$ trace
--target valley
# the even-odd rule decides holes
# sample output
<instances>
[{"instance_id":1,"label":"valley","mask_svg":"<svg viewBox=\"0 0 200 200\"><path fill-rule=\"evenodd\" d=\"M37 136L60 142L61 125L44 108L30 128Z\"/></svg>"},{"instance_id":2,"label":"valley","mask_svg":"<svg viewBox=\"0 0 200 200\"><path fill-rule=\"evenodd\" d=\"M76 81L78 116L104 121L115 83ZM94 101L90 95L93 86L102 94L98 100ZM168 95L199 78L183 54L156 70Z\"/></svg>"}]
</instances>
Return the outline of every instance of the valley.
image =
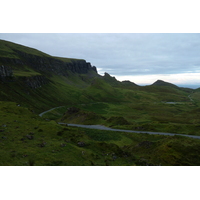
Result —
<instances>
[{"instance_id":1,"label":"valley","mask_svg":"<svg viewBox=\"0 0 200 200\"><path fill-rule=\"evenodd\" d=\"M148 86L139 86L129 81L120 81L106 73L102 76L98 74L96 67L82 59L61 58L52 56L31 48L5 41L0 40L0 150L1 157L0 166L26 166L30 165L45 166L88 166L95 165L102 166L106 165L119 166L130 165L134 166L159 165L169 166L180 165L200 165L200 140L196 139L200 136L200 90L180 87L170 83L160 80ZM70 126L70 124L91 125L100 125L108 128L104 130L87 129L83 126L77 127ZM176 135L146 134L149 132L172 133Z\"/></svg>"}]
</instances>

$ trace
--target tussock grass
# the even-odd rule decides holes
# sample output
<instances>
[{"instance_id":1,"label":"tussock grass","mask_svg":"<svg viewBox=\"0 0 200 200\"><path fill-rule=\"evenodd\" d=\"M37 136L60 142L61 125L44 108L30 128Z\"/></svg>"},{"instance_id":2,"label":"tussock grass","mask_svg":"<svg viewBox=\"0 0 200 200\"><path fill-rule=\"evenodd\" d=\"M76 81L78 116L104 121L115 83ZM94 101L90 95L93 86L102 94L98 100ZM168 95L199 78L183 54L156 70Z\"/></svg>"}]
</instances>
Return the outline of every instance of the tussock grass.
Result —
<instances>
[{"instance_id":1,"label":"tussock grass","mask_svg":"<svg viewBox=\"0 0 200 200\"><path fill-rule=\"evenodd\" d=\"M199 165L199 153L200 141L194 139L177 136L171 137L156 135L104 131L79 128L73 128L57 124L55 121L48 121L44 120L33 113L27 108L20 106L13 102L0 102L0 152L1 156L0 165L7 166L46 166L61 165L70 166L111 165L169 165ZM84 144L83 148L77 145L81 140Z\"/></svg>"}]
</instances>

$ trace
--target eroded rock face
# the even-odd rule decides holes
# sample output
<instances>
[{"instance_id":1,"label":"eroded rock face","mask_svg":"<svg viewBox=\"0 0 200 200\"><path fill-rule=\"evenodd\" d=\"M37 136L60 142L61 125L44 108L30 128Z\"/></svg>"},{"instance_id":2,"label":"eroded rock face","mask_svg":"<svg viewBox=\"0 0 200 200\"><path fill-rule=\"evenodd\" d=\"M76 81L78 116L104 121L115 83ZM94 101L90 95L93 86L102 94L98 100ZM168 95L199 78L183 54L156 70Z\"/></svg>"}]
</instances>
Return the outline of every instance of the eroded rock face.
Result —
<instances>
[{"instance_id":1,"label":"eroded rock face","mask_svg":"<svg viewBox=\"0 0 200 200\"><path fill-rule=\"evenodd\" d=\"M95 71L97 74L97 70L95 66L91 66L91 64L90 63L85 61L86 60L76 59L70 61L72 62L64 62L61 60L57 59L53 57L44 57L38 56L15 50L15 51L19 56L23 62L23 65L27 65L34 69L35 70L41 72L48 72L52 73L52 72L57 75L59 75L68 76L68 72L70 71L74 73L84 74L89 72L90 71Z\"/></svg>"},{"instance_id":2,"label":"eroded rock face","mask_svg":"<svg viewBox=\"0 0 200 200\"><path fill-rule=\"evenodd\" d=\"M49 80L44 76L39 75L37 76L25 77L24 80L25 84L29 87L33 89L35 89L41 87L49 82Z\"/></svg>"},{"instance_id":3,"label":"eroded rock face","mask_svg":"<svg viewBox=\"0 0 200 200\"><path fill-rule=\"evenodd\" d=\"M2 78L9 77L13 76L12 68L8 66L1 65L0 68L0 77Z\"/></svg>"}]
</instances>

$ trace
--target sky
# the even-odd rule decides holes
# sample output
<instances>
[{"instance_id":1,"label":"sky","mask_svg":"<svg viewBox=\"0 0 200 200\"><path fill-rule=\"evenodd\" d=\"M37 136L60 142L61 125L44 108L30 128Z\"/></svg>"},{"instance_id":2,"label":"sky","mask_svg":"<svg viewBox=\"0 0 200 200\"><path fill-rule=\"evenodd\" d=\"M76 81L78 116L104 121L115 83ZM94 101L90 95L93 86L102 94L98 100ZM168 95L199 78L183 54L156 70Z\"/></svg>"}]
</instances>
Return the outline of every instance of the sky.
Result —
<instances>
[{"instance_id":1,"label":"sky","mask_svg":"<svg viewBox=\"0 0 200 200\"><path fill-rule=\"evenodd\" d=\"M193 87L200 86L200 58L199 54L200 50L200 33L0 33L0 39L6 40L10 41L37 49L53 56L84 59L88 62L97 67L98 73L102 75L106 72L120 81L129 80L139 85L147 85L151 84L157 80L163 80L181 86L187 85Z\"/></svg>"}]
</instances>

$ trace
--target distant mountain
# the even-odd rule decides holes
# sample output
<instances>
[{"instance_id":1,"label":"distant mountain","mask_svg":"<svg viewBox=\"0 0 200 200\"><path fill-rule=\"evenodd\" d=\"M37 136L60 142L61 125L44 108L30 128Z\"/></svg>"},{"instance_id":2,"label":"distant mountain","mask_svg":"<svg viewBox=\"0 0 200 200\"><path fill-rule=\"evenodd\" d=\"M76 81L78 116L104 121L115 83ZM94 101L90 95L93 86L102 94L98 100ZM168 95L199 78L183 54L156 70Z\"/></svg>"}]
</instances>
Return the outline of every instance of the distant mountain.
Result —
<instances>
[{"instance_id":1,"label":"distant mountain","mask_svg":"<svg viewBox=\"0 0 200 200\"><path fill-rule=\"evenodd\" d=\"M138 86L138 85L128 80L124 80L126 81L122 81L122 83L123 85L128 87L129 86Z\"/></svg>"},{"instance_id":2,"label":"distant mountain","mask_svg":"<svg viewBox=\"0 0 200 200\"><path fill-rule=\"evenodd\" d=\"M123 82L118 81L115 77L113 77L109 74L105 72L104 75L103 77L102 75L102 79L106 81L108 83L113 86L121 87L125 88L123 87L128 88L132 88L133 90L133 86L135 89L135 86L139 86L134 83L130 81L126 80L127 81L121 81Z\"/></svg>"},{"instance_id":3,"label":"distant mountain","mask_svg":"<svg viewBox=\"0 0 200 200\"><path fill-rule=\"evenodd\" d=\"M164 80L158 80L151 85L153 86L169 86L177 88L179 87L171 83L163 81Z\"/></svg>"}]
</instances>

